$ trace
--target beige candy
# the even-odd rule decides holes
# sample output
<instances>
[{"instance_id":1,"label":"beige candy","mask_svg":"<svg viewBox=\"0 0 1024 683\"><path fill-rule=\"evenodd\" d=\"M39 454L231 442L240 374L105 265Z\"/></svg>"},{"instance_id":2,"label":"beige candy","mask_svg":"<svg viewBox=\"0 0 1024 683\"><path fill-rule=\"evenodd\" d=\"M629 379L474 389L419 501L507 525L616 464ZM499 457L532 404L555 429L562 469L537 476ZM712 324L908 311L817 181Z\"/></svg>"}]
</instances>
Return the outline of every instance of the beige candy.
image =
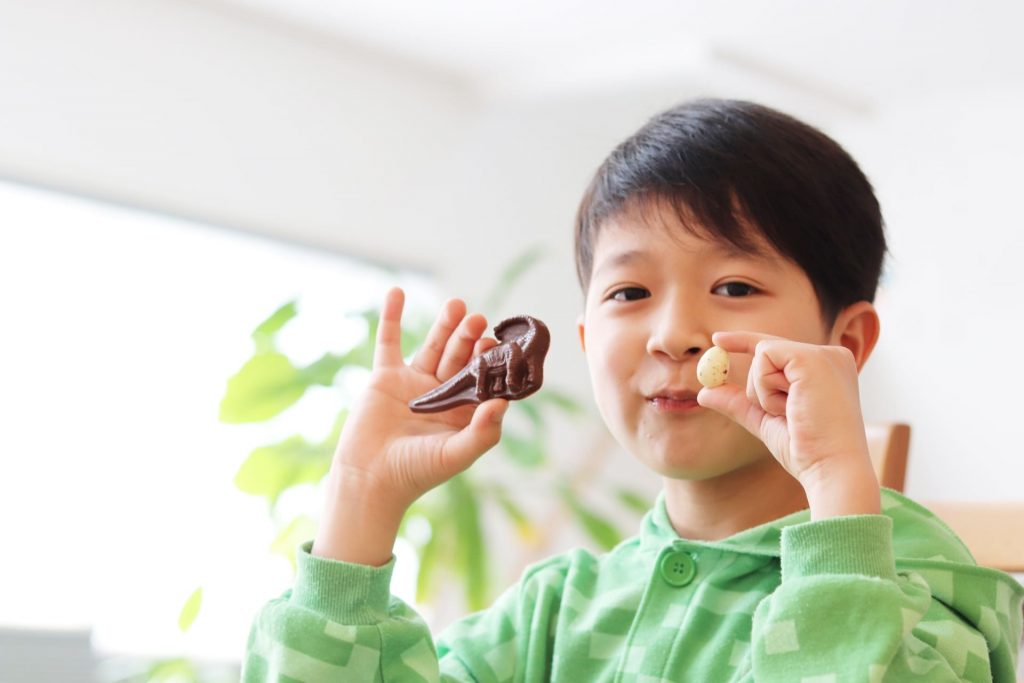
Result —
<instances>
[{"instance_id":1,"label":"beige candy","mask_svg":"<svg viewBox=\"0 0 1024 683\"><path fill-rule=\"evenodd\" d=\"M698 362L696 371L698 380L704 387L712 388L725 384L729 369L729 360L728 353L720 347L712 346L703 355Z\"/></svg>"}]
</instances>

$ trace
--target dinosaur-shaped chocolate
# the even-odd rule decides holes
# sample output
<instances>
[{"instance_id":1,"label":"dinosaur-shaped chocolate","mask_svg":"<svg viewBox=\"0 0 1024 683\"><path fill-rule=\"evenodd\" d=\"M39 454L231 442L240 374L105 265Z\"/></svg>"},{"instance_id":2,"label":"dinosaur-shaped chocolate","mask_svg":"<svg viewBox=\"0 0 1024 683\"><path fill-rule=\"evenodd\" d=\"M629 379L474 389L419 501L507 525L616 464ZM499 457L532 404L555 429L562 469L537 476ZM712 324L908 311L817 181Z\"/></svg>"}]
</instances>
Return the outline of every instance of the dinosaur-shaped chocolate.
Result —
<instances>
[{"instance_id":1,"label":"dinosaur-shaped chocolate","mask_svg":"<svg viewBox=\"0 0 1024 683\"><path fill-rule=\"evenodd\" d=\"M540 389L543 379L543 362L550 345L550 332L544 323L528 315L518 315L503 320L494 327L495 337L501 342L475 357L455 375L436 388L410 401L409 406L415 412L439 412L463 405L481 403L491 398L522 399Z\"/></svg>"}]
</instances>

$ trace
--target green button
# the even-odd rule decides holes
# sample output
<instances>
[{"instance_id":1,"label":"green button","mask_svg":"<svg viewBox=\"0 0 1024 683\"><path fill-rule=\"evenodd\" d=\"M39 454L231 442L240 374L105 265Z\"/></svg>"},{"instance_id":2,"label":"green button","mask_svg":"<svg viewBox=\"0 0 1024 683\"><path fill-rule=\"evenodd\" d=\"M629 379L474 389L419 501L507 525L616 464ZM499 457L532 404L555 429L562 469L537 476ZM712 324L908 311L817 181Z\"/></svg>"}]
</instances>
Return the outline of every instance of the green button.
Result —
<instances>
[{"instance_id":1,"label":"green button","mask_svg":"<svg viewBox=\"0 0 1024 683\"><path fill-rule=\"evenodd\" d=\"M674 550L664 555L660 564L661 575L668 584L677 587L681 587L690 583L696 575L696 563L694 559L688 552L681 550Z\"/></svg>"}]
</instances>

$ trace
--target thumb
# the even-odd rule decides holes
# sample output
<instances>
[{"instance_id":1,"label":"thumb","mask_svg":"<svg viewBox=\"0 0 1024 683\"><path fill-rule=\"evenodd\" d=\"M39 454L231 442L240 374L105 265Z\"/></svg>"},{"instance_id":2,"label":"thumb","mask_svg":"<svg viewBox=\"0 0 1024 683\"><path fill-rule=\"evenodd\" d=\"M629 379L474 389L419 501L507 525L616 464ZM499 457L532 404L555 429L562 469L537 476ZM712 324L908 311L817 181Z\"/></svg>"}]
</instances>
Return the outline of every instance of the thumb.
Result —
<instances>
[{"instance_id":1,"label":"thumb","mask_svg":"<svg viewBox=\"0 0 1024 683\"><path fill-rule=\"evenodd\" d=\"M469 467L484 453L497 444L500 439L503 419L509 404L508 399L491 399L479 405L474 412L470 424L449 438L448 448L451 464L462 471Z\"/></svg>"},{"instance_id":2,"label":"thumb","mask_svg":"<svg viewBox=\"0 0 1024 683\"><path fill-rule=\"evenodd\" d=\"M756 436L760 436L760 429L762 421L766 414L760 405L751 402L742 388L734 384L727 383L714 388L702 388L696 398L698 404L722 414L736 422Z\"/></svg>"}]
</instances>

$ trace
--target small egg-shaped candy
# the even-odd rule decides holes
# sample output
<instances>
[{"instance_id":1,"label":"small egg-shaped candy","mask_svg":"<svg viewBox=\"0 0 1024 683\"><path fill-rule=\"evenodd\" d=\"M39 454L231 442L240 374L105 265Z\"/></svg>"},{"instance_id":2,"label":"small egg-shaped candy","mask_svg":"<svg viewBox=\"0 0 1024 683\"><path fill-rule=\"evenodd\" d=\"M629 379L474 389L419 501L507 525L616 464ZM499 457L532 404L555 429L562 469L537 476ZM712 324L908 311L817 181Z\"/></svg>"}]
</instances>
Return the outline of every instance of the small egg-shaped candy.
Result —
<instances>
[{"instance_id":1,"label":"small egg-shaped candy","mask_svg":"<svg viewBox=\"0 0 1024 683\"><path fill-rule=\"evenodd\" d=\"M729 369L729 359L728 354L723 348L716 346L711 346L703 355L698 362L696 372L698 380L704 387L712 388L725 384Z\"/></svg>"}]
</instances>

